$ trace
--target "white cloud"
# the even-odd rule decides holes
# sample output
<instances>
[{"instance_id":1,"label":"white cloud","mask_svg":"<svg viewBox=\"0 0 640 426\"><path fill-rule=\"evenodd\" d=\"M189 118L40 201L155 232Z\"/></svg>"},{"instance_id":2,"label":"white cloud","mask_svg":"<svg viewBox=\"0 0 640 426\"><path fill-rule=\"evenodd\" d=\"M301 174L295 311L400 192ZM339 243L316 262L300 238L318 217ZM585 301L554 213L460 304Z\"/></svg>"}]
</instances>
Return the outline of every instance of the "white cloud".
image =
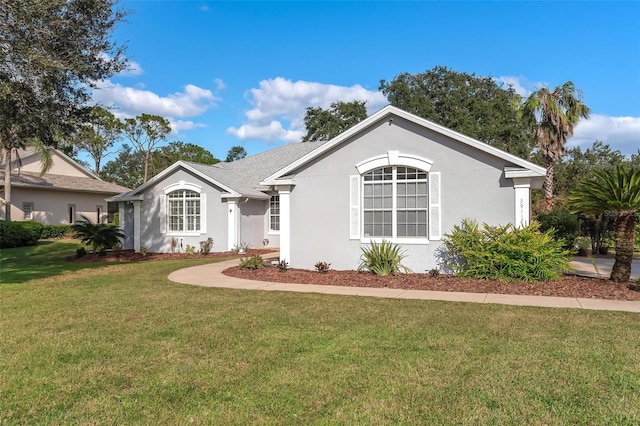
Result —
<instances>
[{"instance_id":1,"label":"white cloud","mask_svg":"<svg viewBox=\"0 0 640 426\"><path fill-rule=\"evenodd\" d=\"M580 121L574 128L574 135L568 142L569 147L579 146L582 148L590 147L594 141L599 140L609 145L613 149L619 150L624 154L629 154L637 152L640 147L640 117L614 117L598 114L592 114L589 119Z\"/></svg>"},{"instance_id":2,"label":"white cloud","mask_svg":"<svg viewBox=\"0 0 640 426\"><path fill-rule=\"evenodd\" d=\"M223 80L219 78L215 78L214 81L216 84L216 88L218 91L222 90L226 88L226 85Z\"/></svg>"},{"instance_id":3,"label":"white cloud","mask_svg":"<svg viewBox=\"0 0 640 426\"><path fill-rule=\"evenodd\" d=\"M128 87L108 81L103 81L93 93L93 101L108 106L115 106L119 116L132 117L144 113L159 115L165 117L190 117L202 114L215 104L218 99L211 90L201 88L190 84L184 87L184 91L162 96L151 91L138 88Z\"/></svg>"},{"instance_id":4,"label":"white cloud","mask_svg":"<svg viewBox=\"0 0 640 426\"><path fill-rule=\"evenodd\" d=\"M172 131L172 134L176 135L182 130L191 130L197 128L203 128L207 126L202 123L198 123L188 120L187 121L181 120L177 120L169 119Z\"/></svg>"},{"instance_id":5,"label":"white cloud","mask_svg":"<svg viewBox=\"0 0 640 426\"><path fill-rule=\"evenodd\" d=\"M118 72L118 76L137 76L143 74L143 70L141 65L138 62L129 60L127 64L127 68L119 73Z\"/></svg>"},{"instance_id":6,"label":"white cloud","mask_svg":"<svg viewBox=\"0 0 640 426\"><path fill-rule=\"evenodd\" d=\"M269 141L283 140L288 142L299 141L304 134L303 120L307 107L317 107L328 108L332 102L341 101L365 100L368 113L378 110L389 102L381 92L367 90L358 84L350 87L303 81L293 81L279 77L273 79L260 81L259 88L250 89L248 93L248 101L255 107L245 113L249 122L237 128L231 127L226 132L242 139L261 139Z\"/></svg>"},{"instance_id":7,"label":"white cloud","mask_svg":"<svg viewBox=\"0 0 640 426\"><path fill-rule=\"evenodd\" d=\"M532 92L544 86L544 83L540 82L531 82L526 78L522 76L502 76L494 78L497 84L503 83L505 88L511 85L516 93L524 98L528 97Z\"/></svg>"}]
</instances>

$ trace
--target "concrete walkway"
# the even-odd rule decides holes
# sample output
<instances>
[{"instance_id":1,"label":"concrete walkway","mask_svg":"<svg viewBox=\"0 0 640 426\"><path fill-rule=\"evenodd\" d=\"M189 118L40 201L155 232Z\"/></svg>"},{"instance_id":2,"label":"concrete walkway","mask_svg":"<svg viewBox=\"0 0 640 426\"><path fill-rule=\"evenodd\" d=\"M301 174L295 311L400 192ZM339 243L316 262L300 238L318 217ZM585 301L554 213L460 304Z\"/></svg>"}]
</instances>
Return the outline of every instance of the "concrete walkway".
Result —
<instances>
[{"instance_id":1,"label":"concrete walkway","mask_svg":"<svg viewBox=\"0 0 640 426\"><path fill-rule=\"evenodd\" d=\"M384 288L371 288L336 286L321 285L280 283L257 281L234 278L223 275L221 271L238 264L239 259L191 267L172 272L168 277L172 281L179 283L211 287L251 290L304 292L403 299L439 300L444 301L482 303L491 303L511 305L620 311L635 312L640 312L640 301L624 301L580 298L517 295L411 290L404 290ZM591 270L579 260L573 267L580 267L593 274L597 273L591 264ZM276 253L265 258L278 257ZM604 265L599 271L604 273ZM634 261L636 268L639 261Z\"/></svg>"}]
</instances>

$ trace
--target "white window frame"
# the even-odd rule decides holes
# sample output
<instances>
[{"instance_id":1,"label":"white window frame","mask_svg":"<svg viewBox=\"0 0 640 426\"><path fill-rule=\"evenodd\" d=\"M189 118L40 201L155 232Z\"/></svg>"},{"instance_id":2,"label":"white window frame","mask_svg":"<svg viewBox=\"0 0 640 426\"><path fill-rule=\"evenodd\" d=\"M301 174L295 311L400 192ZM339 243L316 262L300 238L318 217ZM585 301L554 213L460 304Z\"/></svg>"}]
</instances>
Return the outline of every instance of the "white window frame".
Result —
<instances>
[{"instance_id":1,"label":"white window frame","mask_svg":"<svg viewBox=\"0 0 640 426\"><path fill-rule=\"evenodd\" d=\"M362 226L360 239L362 243L379 243L384 240L402 244L429 244L429 209L428 172L411 166L395 165L385 165L368 171L361 176L361 189L362 199L361 220ZM364 208L365 187L368 185L373 185L375 181L366 182L364 178L365 174L383 168L391 168L392 176L391 180L384 180L378 182L391 184L392 191L391 196L392 205L388 209L391 213L391 236L377 236L367 237L364 232L365 222L365 214L368 210ZM424 183L426 186L427 205L415 211L422 210L426 213L426 222L425 235L413 237L409 236L398 237L398 212L412 209L398 207L398 185L407 182ZM412 169L416 169L419 173L423 173L428 176L424 179L408 180L398 180L397 175L398 167L406 167ZM382 209L373 209L377 211Z\"/></svg>"},{"instance_id":2,"label":"white window frame","mask_svg":"<svg viewBox=\"0 0 640 426\"><path fill-rule=\"evenodd\" d=\"M281 221L280 198L279 194L272 194L269 200L268 224L269 230L268 235L280 235ZM276 197L277 197L277 202L278 210L277 214L273 213L272 206ZM273 219L273 218L277 217L278 225L278 229L272 229Z\"/></svg>"},{"instance_id":3,"label":"white window frame","mask_svg":"<svg viewBox=\"0 0 640 426\"><path fill-rule=\"evenodd\" d=\"M434 161L412 154L407 154L397 151L389 151L385 154L369 158L355 165L358 175L349 176L350 198L349 208L350 212L350 221L349 234L351 240L358 240L362 243L368 244L372 242L379 243L384 240L406 245L419 244L427 244L431 241L441 240L441 198L440 191L441 181L440 172L430 172ZM364 237L364 179L363 174L382 167L398 167L398 166L418 169L427 173L427 237L397 237L397 209L396 184L393 185L393 221L392 226L393 232L392 237Z\"/></svg>"},{"instance_id":4,"label":"white window frame","mask_svg":"<svg viewBox=\"0 0 640 426\"><path fill-rule=\"evenodd\" d=\"M29 221L33 220L34 216L34 203L32 202L24 202L23 205L23 212L24 216L23 220L25 221ZM27 212L28 209L28 214Z\"/></svg>"},{"instance_id":5,"label":"white window frame","mask_svg":"<svg viewBox=\"0 0 640 426\"><path fill-rule=\"evenodd\" d=\"M168 186L163 189L164 193L161 200L161 217L162 225L161 233L165 233L168 236L197 236L206 234L206 195L202 190L201 186L186 182L182 181ZM190 191L198 194L198 197L191 198L191 200L199 200L199 224L200 226L198 230L186 230L187 218L187 213L186 202L190 198L182 197L183 205L183 230L170 230L170 202L171 204L170 194L174 193L177 191Z\"/></svg>"}]
</instances>

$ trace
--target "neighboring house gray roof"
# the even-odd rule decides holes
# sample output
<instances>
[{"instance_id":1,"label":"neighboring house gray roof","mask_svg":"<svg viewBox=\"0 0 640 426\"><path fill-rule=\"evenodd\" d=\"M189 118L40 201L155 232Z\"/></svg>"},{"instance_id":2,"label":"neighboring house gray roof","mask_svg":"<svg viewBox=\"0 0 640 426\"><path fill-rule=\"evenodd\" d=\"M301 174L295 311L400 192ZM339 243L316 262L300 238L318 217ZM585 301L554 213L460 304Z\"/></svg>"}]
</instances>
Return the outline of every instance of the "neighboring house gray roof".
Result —
<instances>
[{"instance_id":1,"label":"neighboring house gray roof","mask_svg":"<svg viewBox=\"0 0 640 426\"><path fill-rule=\"evenodd\" d=\"M74 176L50 174L45 174L41 177L38 173L28 172L21 172L18 174L11 173L11 185L15 187L21 187L65 191L98 193L111 194L118 194L124 192L130 191L130 189L116 184L96 179ZM1 182L4 183L4 172L0 172Z\"/></svg>"}]
</instances>

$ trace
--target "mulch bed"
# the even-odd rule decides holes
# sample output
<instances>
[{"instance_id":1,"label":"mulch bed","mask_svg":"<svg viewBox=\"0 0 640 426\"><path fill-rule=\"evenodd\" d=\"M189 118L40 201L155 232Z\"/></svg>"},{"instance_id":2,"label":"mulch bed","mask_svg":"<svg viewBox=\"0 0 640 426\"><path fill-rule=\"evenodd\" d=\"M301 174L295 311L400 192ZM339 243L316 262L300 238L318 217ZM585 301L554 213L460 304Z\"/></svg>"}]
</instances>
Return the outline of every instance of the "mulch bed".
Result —
<instances>
[{"instance_id":1,"label":"mulch bed","mask_svg":"<svg viewBox=\"0 0 640 426\"><path fill-rule=\"evenodd\" d=\"M68 261L77 262L127 262L144 261L161 260L184 259L188 259L204 257L209 258L239 258L256 255L264 255L275 251L272 249L248 249L246 253L241 255L236 252L212 252L205 256L198 253L191 255L183 253L148 253L145 255L129 250L110 251L103 253L88 253L81 257L71 256L67 258Z\"/></svg>"},{"instance_id":2,"label":"mulch bed","mask_svg":"<svg viewBox=\"0 0 640 426\"><path fill-rule=\"evenodd\" d=\"M223 273L229 276L246 279L262 281L289 283L403 289L463 292L550 296L607 299L617 300L640 301L640 291L634 291L628 287L638 283L631 282L627 284L615 283L607 280L566 275L558 282L513 282L507 283L491 280L466 279L445 275L431 277L427 274L414 273L395 276L380 277L373 274L354 271L331 271L320 273L314 271L290 268L283 272L279 272L278 268L268 265L257 270L242 270L237 267L228 268ZM184 253L150 253L143 255L132 250L121 250L98 254L88 253L80 258L71 255L67 260L77 262L125 262L180 259L202 257L200 254L188 255ZM273 249L249 249L246 254L240 255L235 252L211 252L206 258L239 258L274 253Z\"/></svg>"},{"instance_id":3,"label":"mulch bed","mask_svg":"<svg viewBox=\"0 0 640 426\"><path fill-rule=\"evenodd\" d=\"M373 274L354 271L329 271L325 273L291 268L281 273L277 267L267 266L256 270L249 270L233 267L223 271L225 275L244 279L288 283L385 288L441 291L527 295L590 298L635 301L640 301L640 291L634 291L629 288L634 282L628 284L614 283L608 280L566 275L558 282L512 282L508 283L492 280L467 279L445 275L431 277L427 274L412 273L395 276L380 277Z\"/></svg>"}]
</instances>

